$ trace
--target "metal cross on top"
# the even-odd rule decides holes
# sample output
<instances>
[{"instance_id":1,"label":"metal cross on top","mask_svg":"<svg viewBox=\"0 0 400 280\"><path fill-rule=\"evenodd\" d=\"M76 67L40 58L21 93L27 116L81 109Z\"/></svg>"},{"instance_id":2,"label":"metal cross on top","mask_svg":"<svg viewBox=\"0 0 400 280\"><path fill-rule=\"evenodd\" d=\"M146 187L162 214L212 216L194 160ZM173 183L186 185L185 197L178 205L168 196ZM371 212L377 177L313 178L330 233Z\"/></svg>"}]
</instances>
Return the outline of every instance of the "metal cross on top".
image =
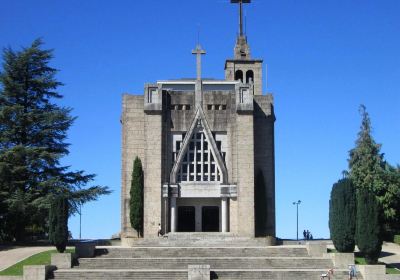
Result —
<instances>
[{"instance_id":1,"label":"metal cross on top","mask_svg":"<svg viewBox=\"0 0 400 280\"><path fill-rule=\"evenodd\" d=\"M239 13L239 28L240 36L243 36L243 9L242 4L245 3L251 3L251 0L231 0L231 3L235 3L235 4L239 3L240 8Z\"/></svg>"},{"instance_id":2,"label":"metal cross on top","mask_svg":"<svg viewBox=\"0 0 400 280\"><path fill-rule=\"evenodd\" d=\"M206 53L201 47L198 43L195 50L192 50L192 54L194 54L196 55L197 73L197 80L201 80L201 55L206 54Z\"/></svg>"}]
</instances>

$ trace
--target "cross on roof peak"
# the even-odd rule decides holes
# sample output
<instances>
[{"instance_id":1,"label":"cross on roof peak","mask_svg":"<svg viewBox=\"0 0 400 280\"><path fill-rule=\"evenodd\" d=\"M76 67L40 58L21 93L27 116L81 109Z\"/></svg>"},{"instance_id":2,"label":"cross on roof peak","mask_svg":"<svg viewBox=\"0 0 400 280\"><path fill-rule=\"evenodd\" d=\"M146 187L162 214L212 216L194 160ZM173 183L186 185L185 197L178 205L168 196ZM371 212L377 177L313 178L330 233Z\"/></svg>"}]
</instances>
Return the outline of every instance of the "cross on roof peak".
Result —
<instances>
[{"instance_id":1,"label":"cross on roof peak","mask_svg":"<svg viewBox=\"0 0 400 280\"><path fill-rule=\"evenodd\" d=\"M231 3L238 4L239 4L239 35L242 36L243 36L243 9L242 4L247 3L251 3L251 0L231 0Z\"/></svg>"},{"instance_id":2,"label":"cross on roof peak","mask_svg":"<svg viewBox=\"0 0 400 280\"><path fill-rule=\"evenodd\" d=\"M200 44L197 44L196 49L192 50L192 54L194 54L196 55L197 75L197 80L201 80L201 55L206 54L205 50L203 50Z\"/></svg>"}]
</instances>

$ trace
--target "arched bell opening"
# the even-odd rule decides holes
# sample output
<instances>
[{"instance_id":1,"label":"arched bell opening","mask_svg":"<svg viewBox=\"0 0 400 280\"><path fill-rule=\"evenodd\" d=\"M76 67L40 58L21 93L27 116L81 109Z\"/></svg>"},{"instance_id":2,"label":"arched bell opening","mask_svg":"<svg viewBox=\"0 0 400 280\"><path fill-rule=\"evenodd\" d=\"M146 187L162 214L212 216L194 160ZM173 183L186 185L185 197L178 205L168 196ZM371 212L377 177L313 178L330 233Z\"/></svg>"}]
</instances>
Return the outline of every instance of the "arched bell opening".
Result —
<instances>
[{"instance_id":1,"label":"arched bell opening","mask_svg":"<svg viewBox=\"0 0 400 280\"><path fill-rule=\"evenodd\" d=\"M246 73L246 82L247 84L250 83L254 82L254 72L252 70L248 70Z\"/></svg>"},{"instance_id":2,"label":"arched bell opening","mask_svg":"<svg viewBox=\"0 0 400 280\"><path fill-rule=\"evenodd\" d=\"M235 73L235 79L236 81L239 80L242 82L243 82L243 72L241 70L237 70Z\"/></svg>"}]
</instances>

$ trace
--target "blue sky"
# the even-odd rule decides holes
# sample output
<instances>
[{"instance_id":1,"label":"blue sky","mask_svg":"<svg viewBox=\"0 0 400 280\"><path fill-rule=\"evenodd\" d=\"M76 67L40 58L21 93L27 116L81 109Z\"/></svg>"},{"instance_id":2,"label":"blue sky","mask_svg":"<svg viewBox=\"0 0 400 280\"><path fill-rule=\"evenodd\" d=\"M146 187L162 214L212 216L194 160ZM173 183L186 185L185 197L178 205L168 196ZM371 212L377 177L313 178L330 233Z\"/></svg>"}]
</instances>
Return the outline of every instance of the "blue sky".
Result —
<instances>
[{"instance_id":1,"label":"blue sky","mask_svg":"<svg viewBox=\"0 0 400 280\"><path fill-rule=\"evenodd\" d=\"M296 210L292 202L301 199L299 229L309 229L315 237L329 237L328 220L328 204L332 184L341 177L341 172L347 168L348 151L353 147L360 124L359 104L365 104L372 120L374 137L382 146L386 159L393 164L400 163L400 51L400 0L306 0L281 0L277 1L253 0L252 5L246 5L247 34L253 57L263 59L268 66L268 91L274 94L276 119L276 201L277 235L288 239L296 236ZM82 169L98 175L94 183L111 186L113 193L83 207L82 238L107 238L120 230L121 126L119 122L122 93L142 94L144 83L167 79L195 76L195 59L190 53L196 43L198 26L200 26L200 41L207 54L203 59L203 77L223 78L224 59L232 57L237 27L237 8L226 0L117 1L81 0L56 1L52 0L2 1L0 13L0 47L18 48L29 45L35 38L43 37L46 48L53 48L55 57L51 64L60 70L57 78L66 85L59 90L65 96L61 103L74 109L72 114L79 117L69 132L70 155L63 161L74 169ZM79 217L70 219L70 228L75 238L79 233Z\"/></svg>"}]
</instances>

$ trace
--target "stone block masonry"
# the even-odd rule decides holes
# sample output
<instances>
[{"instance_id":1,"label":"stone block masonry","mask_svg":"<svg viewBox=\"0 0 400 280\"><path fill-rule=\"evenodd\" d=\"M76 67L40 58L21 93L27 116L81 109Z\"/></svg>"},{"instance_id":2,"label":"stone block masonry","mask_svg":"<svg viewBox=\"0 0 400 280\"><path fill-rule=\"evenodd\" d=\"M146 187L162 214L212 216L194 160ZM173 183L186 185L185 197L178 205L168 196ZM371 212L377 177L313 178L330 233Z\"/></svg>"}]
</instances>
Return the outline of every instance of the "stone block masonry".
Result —
<instances>
[{"instance_id":1,"label":"stone block masonry","mask_svg":"<svg viewBox=\"0 0 400 280\"><path fill-rule=\"evenodd\" d=\"M188 268L188 280L209 280L210 278L210 265L189 265Z\"/></svg>"},{"instance_id":2,"label":"stone block masonry","mask_svg":"<svg viewBox=\"0 0 400 280\"><path fill-rule=\"evenodd\" d=\"M71 268L72 264L72 254L70 253L55 253L51 254L51 265L55 266L58 269L62 269Z\"/></svg>"},{"instance_id":3,"label":"stone block masonry","mask_svg":"<svg viewBox=\"0 0 400 280\"><path fill-rule=\"evenodd\" d=\"M155 114L155 115L146 114L145 117L144 129L145 133L145 155L146 161L144 171L144 237L157 237L158 229L158 224L161 223L161 210L162 162L162 115Z\"/></svg>"},{"instance_id":4,"label":"stone block masonry","mask_svg":"<svg viewBox=\"0 0 400 280\"><path fill-rule=\"evenodd\" d=\"M274 127L275 117L273 111L273 100L271 95L265 95L261 96L254 96L254 150L256 151L254 154L254 165L255 176L259 175L258 173L262 173L264 181L264 189L257 192L264 195L264 200L266 204L266 207L261 207L262 209L266 208L266 214L260 216L266 219L264 220L256 219L257 224L256 229L256 236L275 236L276 221L275 220L275 166ZM259 206L256 206L256 210L258 210ZM260 188L260 186L255 186L256 188Z\"/></svg>"},{"instance_id":5,"label":"stone block masonry","mask_svg":"<svg viewBox=\"0 0 400 280\"><path fill-rule=\"evenodd\" d=\"M24 266L23 271L23 280L44 280L48 279L48 276L51 271L55 270L55 266L43 265L31 265L29 266Z\"/></svg>"},{"instance_id":6,"label":"stone block masonry","mask_svg":"<svg viewBox=\"0 0 400 280\"><path fill-rule=\"evenodd\" d=\"M237 157L237 181L238 187L237 210L237 216L231 216L232 219L237 219L236 224L238 225L237 232L240 236L254 237L255 232L254 211L254 149L253 126L253 115L238 115L236 121L236 137ZM234 215L236 213L230 213Z\"/></svg>"},{"instance_id":7,"label":"stone block masonry","mask_svg":"<svg viewBox=\"0 0 400 280\"><path fill-rule=\"evenodd\" d=\"M130 237L137 237L137 233L131 226L129 217L130 213L129 206L130 196L131 176L133 168L133 161L137 155L142 161L143 167L145 163L144 152L144 97L139 95L123 95L122 114L121 118L122 128L122 172L121 176L122 180L121 201L121 238Z\"/></svg>"}]
</instances>

